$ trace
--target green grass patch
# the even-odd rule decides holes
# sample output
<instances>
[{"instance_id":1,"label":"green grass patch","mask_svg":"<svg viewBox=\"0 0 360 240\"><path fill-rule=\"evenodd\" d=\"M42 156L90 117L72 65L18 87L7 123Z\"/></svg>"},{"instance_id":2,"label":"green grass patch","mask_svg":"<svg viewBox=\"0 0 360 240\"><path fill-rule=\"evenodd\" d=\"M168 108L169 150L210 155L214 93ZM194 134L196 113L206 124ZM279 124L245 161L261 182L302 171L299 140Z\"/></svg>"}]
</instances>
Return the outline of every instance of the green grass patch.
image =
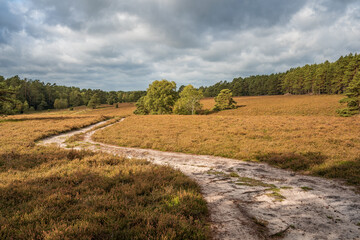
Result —
<instances>
[{"instance_id":1,"label":"green grass patch","mask_svg":"<svg viewBox=\"0 0 360 240\"><path fill-rule=\"evenodd\" d=\"M304 186L300 188L304 191L308 191L315 190L313 188Z\"/></svg>"},{"instance_id":2,"label":"green grass patch","mask_svg":"<svg viewBox=\"0 0 360 240\"><path fill-rule=\"evenodd\" d=\"M272 198L273 198L274 201L278 201L280 202L284 200L285 199L287 198L281 194L280 193L280 188L278 188L274 187L274 188L267 189L271 191L271 193L267 193L266 195Z\"/></svg>"},{"instance_id":3,"label":"green grass patch","mask_svg":"<svg viewBox=\"0 0 360 240\"><path fill-rule=\"evenodd\" d=\"M272 184L268 184L256 179L245 177L239 177L238 180L237 185L256 186L266 187L270 187L272 188L276 186Z\"/></svg>"}]
</instances>

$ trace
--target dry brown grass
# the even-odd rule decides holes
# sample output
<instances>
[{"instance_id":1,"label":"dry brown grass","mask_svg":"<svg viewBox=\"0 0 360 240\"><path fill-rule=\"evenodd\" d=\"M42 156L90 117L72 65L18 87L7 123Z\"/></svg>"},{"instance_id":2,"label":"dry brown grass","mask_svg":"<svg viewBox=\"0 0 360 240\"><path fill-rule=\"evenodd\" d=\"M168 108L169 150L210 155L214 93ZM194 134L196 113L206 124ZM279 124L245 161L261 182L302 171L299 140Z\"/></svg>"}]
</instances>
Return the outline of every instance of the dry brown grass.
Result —
<instances>
[{"instance_id":1,"label":"dry brown grass","mask_svg":"<svg viewBox=\"0 0 360 240\"><path fill-rule=\"evenodd\" d=\"M303 116L336 116L336 110L342 107L338 101L344 97L340 95L316 95L312 96L306 95L296 95L286 96L282 95L280 96L261 96L239 97L234 97L234 99L237 103L238 107L236 110L229 110L220 112L215 114L222 115L236 116L263 115L274 115L278 116L280 115ZM212 109L215 104L214 98L207 98L202 100L202 104L204 105L204 109Z\"/></svg>"},{"instance_id":2,"label":"dry brown grass","mask_svg":"<svg viewBox=\"0 0 360 240\"><path fill-rule=\"evenodd\" d=\"M46 136L81 127L102 120L105 116L123 116L128 114L132 106L121 108L108 108L93 110L58 111L54 113L22 115L8 117L0 121L0 239L161 239L208 239L208 229L206 225L207 211L206 204L197 185L179 172L163 166L155 166L141 160L130 160L105 154L97 154L90 152L67 151L56 148L37 146L35 141Z\"/></svg>"},{"instance_id":3,"label":"dry brown grass","mask_svg":"<svg viewBox=\"0 0 360 240\"><path fill-rule=\"evenodd\" d=\"M252 97L237 99L239 105L245 102L246 107L224 111L215 114L203 116L178 116L174 115L156 116L131 116L124 121L100 132L95 135L96 140L116 145L125 146L157 149L165 151L171 151L221 156L246 160L264 161L277 166L322 176L345 179L350 183L360 185L360 117L348 118L335 117L332 111L337 108L331 105L336 103L340 96L275 96L273 97ZM265 112L260 114L260 110Z\"/></svg>"}]
</instances>

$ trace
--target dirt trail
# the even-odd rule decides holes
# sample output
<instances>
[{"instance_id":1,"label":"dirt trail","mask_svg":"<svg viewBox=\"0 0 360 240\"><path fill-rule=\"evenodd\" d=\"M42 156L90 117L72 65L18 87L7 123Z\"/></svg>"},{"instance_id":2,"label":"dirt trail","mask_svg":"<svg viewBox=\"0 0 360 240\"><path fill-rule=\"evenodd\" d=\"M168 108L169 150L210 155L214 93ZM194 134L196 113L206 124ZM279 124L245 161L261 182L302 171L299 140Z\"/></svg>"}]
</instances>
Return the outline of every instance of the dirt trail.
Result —
<instances>
[{"instance_id":1,"label":"dirt trail","mask_svg":"<svg viewBox=\"0 0 360 240\"><path fill-rule=\"evenodd\" d=\"M341 182L308 176L298 175L293 172L275 168L265 164L248 162L218 157L166 152L144 149L121 147L109 145L92 141L91 137L96 130L91 130L102 123L98 123L89 127L45 139L39 143L43 145L54 144L66 148L65 140L72 135L86 132L84 140L74 149L85 149L104 152L134 158L146 159L156 164L168 165L181 171L185 174L197 181L208 204L215 239L303 239L360 239L360 195L355 193L351 187L344 186Z\"/></svg>"}]
</instances>

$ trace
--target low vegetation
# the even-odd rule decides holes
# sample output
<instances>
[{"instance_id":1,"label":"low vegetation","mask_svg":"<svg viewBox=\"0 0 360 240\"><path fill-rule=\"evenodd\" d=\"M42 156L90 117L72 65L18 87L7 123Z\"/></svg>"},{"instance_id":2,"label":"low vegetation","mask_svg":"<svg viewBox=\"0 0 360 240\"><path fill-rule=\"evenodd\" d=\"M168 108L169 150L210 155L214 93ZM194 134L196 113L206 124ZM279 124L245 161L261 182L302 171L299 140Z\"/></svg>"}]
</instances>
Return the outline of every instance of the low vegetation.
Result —
<instances>
[{"instance_id":1,"label":"low vegetation","mask_svg":"<svg viewBox=\"0 0 360 240\"><path fill-rule=\"evenodd\" d=\"M200 193L199 187L180 172L164 166L155 166L143 160L130 160L105 154L99 154L83 151L68 151L53 147L44 147L35 145L36 141L44 137L88 125L113 116L125 116L134 110L134 106L120 103L118 108L110 107L103 107L93 110L86 108L76 108L72 111L56 111L47 113L5 117L0 120L0 239L209 239L209 233L207 225L207 206Z\"/></svg>"},{"instance_id":2,"label":"low vegetation","mask_svg":"<svg viewBox=\"0 0 360 240\"><path fill-rule=\"evenodd\" d=\"M223 111L211 115L191 116L178 116L174 115L158 116L131 116L120 123L96 133L94 137L97 141L124 146L158 149L164 151L171 151L200 154L206 154L253 161L263 161L276 166L315 175L343 179L352 184L360 185L360 123L358 117L344 118L337 117L335 110L341 106L338 102L341 96L335 95L325 95L323 96L279 96L234 98L240 106L236 109ZM205 99L203 103L205 108L212 109L214 105L214 99Z\"/></svg>"}]
</instances>

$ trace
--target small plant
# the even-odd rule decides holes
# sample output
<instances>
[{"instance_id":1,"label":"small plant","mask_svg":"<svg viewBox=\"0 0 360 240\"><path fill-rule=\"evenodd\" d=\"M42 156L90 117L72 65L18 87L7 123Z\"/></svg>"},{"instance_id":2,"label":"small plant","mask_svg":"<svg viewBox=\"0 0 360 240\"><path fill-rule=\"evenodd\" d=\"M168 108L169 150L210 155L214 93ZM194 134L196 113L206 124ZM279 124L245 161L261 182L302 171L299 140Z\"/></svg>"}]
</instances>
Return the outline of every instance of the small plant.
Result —
<instances>
[{"instance_id":1,"label":"small plant","mask_svg":"<svg viewBox=\"0 0 360 240\"><path fill-rule=\"evenodd\" d=\"M283 201L285 198L286 200L286 197L280 194L280 189L275 187L276 188L271 188L267 190L271 190L273 192L266 194L266 195L273 198L275 202L276 201L280 202Z\"/></svg>"},{"instance_id":2,"label":"small plant","mask_svg":"<svg viewBox=\"0 0 360 240\"><path fill-rule=\"evenodd\" d=\"M252 219L254 223L262 227L265 227L269 224L268 221L254 217L250 218Z\"/></svg>"},{"instance_id":3,"label":"small plant","mask_svg":"<svg viewBox=\"0 0 360 240\"><path fill-rule=\"evenodd\" d=\"M313 190L313 188L304 186L305 187L301 187L301 189L305 191L309 191Z\"/></svg>"}]
</instances>

